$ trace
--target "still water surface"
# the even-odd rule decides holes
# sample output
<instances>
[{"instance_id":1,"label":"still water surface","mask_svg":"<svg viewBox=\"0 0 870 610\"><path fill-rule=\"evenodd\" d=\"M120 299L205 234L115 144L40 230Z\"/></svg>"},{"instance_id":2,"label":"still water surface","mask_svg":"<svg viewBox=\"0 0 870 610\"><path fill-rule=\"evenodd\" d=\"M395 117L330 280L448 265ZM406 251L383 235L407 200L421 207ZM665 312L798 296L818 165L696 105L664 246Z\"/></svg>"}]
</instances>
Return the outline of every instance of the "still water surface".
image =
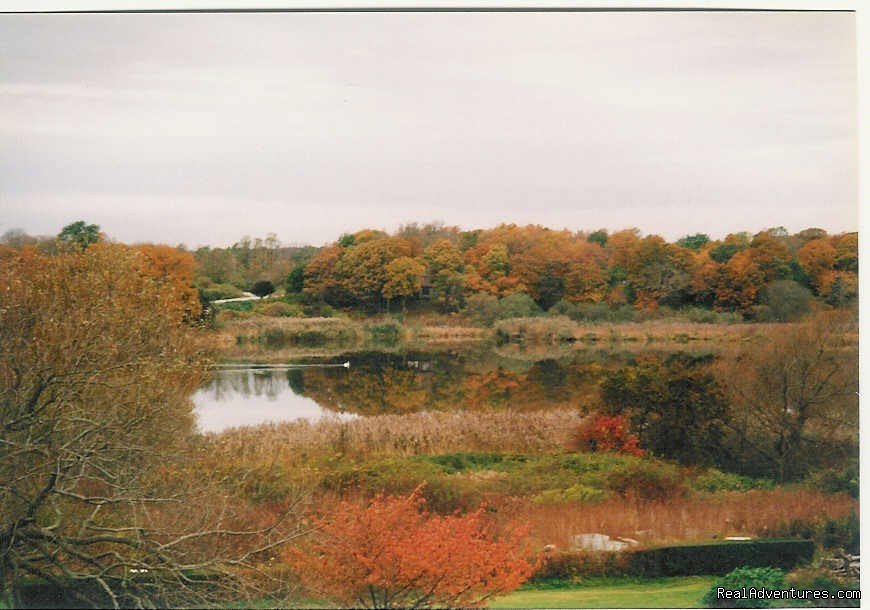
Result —
<instances>
[{"instance_id":1,"label":"still water surface","mask_svg":"<svg viewBox=\"0 0 870 610\"><path fill-rule=\"evenodd\" d=\"M217 369L210 380L194 394L193 399L196 409L198 428L203 432L219 432L228 428L302 419L314 421L327 416L353 417L353 414L337 413L320 406L315 399L304 396L300 389L301 367L268 367L241 364L237 366Z\"/></svg>"},{"instance_id":2,"label":"still water surface","mask_svg":"<svg viewBox=\"0 0 870 610\"><path fill-rule=\"evenodd\" d=\"M347 354L322 362L268 367L241 364L216 370L211 380L194 395L199 427L202 432L218 432L227 428L302 419L314 421L324 417L349 417L440 410L534 410L556 408L577 408L595 398L599 381L606 372L626 364L635 356L610 352L573 351L561 354L544 353L536 355L499 352L495 350L388 353L366 352ZM349 367L341 366L347 360Z\"/></svg>"}]
</instances>

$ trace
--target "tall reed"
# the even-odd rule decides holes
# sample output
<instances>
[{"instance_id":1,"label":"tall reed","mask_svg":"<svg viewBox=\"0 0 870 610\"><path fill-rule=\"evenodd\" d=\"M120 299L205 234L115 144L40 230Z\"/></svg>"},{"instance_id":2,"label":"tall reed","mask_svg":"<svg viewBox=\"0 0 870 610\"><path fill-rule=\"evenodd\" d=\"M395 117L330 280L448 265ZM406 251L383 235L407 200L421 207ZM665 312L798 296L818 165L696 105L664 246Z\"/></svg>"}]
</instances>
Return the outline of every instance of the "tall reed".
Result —
<instances>
[{"instance_id":1,"label":"tall reed","mask_svg":"<svg viewBox=\"0 0 870 610\"><path fill-rule=\"evenodd\" d=\"M533 412L427 412L399 415L382 415L350 419L326 418L313 423L305 420L232 429L221 433L205 436L215 458L222 454L247 462L269 461L290 465L319 456L330 456L339 453L358 457L424 455L464 451L537 453L561 450L582 416L575 410L553 410Z\"/></svg>"},{"instance_id":2,"label":"tall reed","mask_svg":"<svg viewBox=\"0 0 870 610\"><path fill-rule=\"evenodd\" d=\"M501 520L529 520L532 524L531 534L538 545L552 544L563 550L568 548L571 535L586 533L598 533L635 539L642 544L655 544L688 541L699 541L730 536L748 536L769 537L788 536L820 528L828 519L840 519L857 510L857 502L845 494L827 495L815 490L778 488L770 490L758 490L699 495L655 501L629 501L615 498L596 503L539 504L523 497L506 502L499 512Z\"/></svg>"}]
</instances>

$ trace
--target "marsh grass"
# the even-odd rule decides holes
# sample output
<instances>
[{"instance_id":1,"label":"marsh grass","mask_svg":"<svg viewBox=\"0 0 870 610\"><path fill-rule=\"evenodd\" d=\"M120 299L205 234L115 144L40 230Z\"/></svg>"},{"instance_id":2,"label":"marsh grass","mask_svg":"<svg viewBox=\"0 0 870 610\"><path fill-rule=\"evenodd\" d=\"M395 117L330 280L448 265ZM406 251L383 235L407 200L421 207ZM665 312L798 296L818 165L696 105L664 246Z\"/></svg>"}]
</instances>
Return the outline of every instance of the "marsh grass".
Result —
<instances>
[{"instance_id":1,"label":"marsh grass","mask_svg":"<svg viewBox=\"0 0 870 610\"><path fill-rule=\"evenodd\" d=\"M288 466L320 457L327 457L337 454L359 457L429 455L459 451L537 453L562 450L569 433L581 420L581 415L574 409L528 412L427 412L402 415L381 415L345 420L330 418L312 422L306 420L239 428L207 436L212 451L246 461L280 463Z\"/></svg>"},{"instance_id":2,"label":"marsh grass","mask_svg":"<svg viewBox=\"0 0 870 610\"><path fill-rule=\"evenodd\" d=\"M313 356L329 356L360 349L380 349L386 351L408 348L445 348L463 344L500 343L500 348L530 356L543 356L555 348L563 355L590 349L641 351L653 348L660 351L699 349L715 351L728 350L754 342L760 343L768 336L782 331L786 324L725 324L693 322L666 318L639 322L576 322L565 316L542 316L501 320L492 328L474 327L460 317L440 316L407 316L402 321L387 315L353 318L344 317L308 318L252 315L224 321L218 330L208 335L205 343L223 360L282 361Z\"/></svg>"},{"instance_id":3,"label":"marsh grass","mask_svg":"<svg viewBox=\"0 0 870 610\"><path fill-rule=\"evenodd\" d=\"M764 337L782 329L783 324L719 324L667 319L636 322L602 323L586 322L575 322L564 316L515 318L498 321L493 328L502 342L527 342L547 344L576 343L578 347L596 346L631 343L636 343L645 349L651 344L675 343L683 346L690 343L729 344L760 340Z\"/></svg>"},{"instance_id":4,"label":"marsh grass","mask_svg":"<svg viewBox=\"0 0 870 610\"><path fill-rule=\"evenodd\" d=\"M649 501L632 501L621 498L613 498L597 503L540 504L523 497L507 503L499 512L501 519L529 520L532 524L531 535L540 547L550 543L562 550L568 549L570 537L577 534L594 532L636 539L643 545L708 540L730 536L777 537L781 536L812 535L822 532L828 521L848 518L858 503L844 494L828 495L818 491L799 488L777 488L713 494L700 494Z\"/></svg>"}]
</instances>

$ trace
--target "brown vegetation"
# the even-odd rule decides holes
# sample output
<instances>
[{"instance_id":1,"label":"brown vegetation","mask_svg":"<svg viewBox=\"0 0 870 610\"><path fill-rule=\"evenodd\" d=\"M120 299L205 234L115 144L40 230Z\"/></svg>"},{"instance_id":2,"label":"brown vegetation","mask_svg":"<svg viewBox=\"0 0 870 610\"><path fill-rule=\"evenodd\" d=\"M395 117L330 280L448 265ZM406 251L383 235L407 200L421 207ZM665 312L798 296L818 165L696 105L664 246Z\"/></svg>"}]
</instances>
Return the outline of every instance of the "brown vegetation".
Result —
<instances>
[{"instance_id":1,"label":"brown vegetation","mask_svg":"<svg viewBox=\"0 0 870 610\"><path fill-rule=\"evenodd\" d=\"M828 495L815 490L778 488L770 490L754 490L742 492L724 492L654 501L633 501L622 499L611 499L596 503L572 503L544 504L522 499L505 502L498 514L507 521L517 519L532 522L530 534L539 548L550 543L563 550L570 548L570 537L576 534L596 532L616 537L629 537L645 544L658 544L687 541L698 541L733 536L775 537L801 535L831 519L842 519L857 509L857 502L845 495Z\"/></svg>"},{"instance_id":2,"label":"brown vegetation","mask_svg":"<svg viewBox=\"0 0 870 610\"><path fill-rule=\"evenodd\" d=\"M763 342L738 346L717 364L718 376L727 390L732 412L731 425L736 441L751 460L768 462L775 470L780 481L803 476L821 455L841 464L857 456L858 385L857 319L846 312L831 312L817 315L805 322L781 327L768 334Z\"/></svg>"},{"instance_id":3,"label":"brown vegetation","mask_svg":"<svg viewBox=\"0 0 870 610\"><path fill-rule=\"evenodd\" d=\"M348 420L327 419L312 423L306 420L241 428L208 436L210 454L216 459L238 460L253 464L267 462L289 466L311 458L332 456L338 453L357 457L425 455L463 451L495 451L541 453L561 450L571 431L582 419L577 411L556 411L531 412L488 412L417 413L402 415L380 415Z\"/></svg>"},{"instance_id":4,"label":"brown vegetation","mask_svg":"<svg viewBox=\"0 0 870 610\"><path fill-rule=\"evenodd\" d=\"M213 593L225 598L238 592L244 569L258 553L295 536L295 529L274 523L251 532L243 517L246 502L215 495L207 480L165 476L183 462L193 419L189 395L201 384L204 362L191 341L189 292L177 289L171 265L158 269L145 253L120 245L96 244L47 257L31 249L4 253L0 273L0 577L3 592L13 595L25 579L48 582L80 603L103 607L170 605L204 601Z\"/></svg>"}]
</instances>

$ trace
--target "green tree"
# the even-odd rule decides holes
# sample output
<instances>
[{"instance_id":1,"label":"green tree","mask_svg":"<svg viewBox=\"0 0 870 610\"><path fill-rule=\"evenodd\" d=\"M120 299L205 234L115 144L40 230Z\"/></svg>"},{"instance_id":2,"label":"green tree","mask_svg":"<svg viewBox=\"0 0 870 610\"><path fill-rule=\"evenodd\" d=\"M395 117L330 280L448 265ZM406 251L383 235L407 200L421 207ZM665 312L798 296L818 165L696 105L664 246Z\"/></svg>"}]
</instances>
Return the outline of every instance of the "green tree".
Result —
<instances>
[{"instance_id":1,"label":"green tree","mask_svg":"<svg viewBox=\"0 0 870 610\"><path fill-rule=\"evenodd\" d=\"M723 264L727 262L737 253L749 247L749 236L745 233L737 233L735 234L730 234L721 242L711 248L709 255L711 259L718 263Z\"/></svg>"},{"instance_id":2,"label":"green tree","mask_svg":"<svg viewBox=\"0 0 870 610\"><path fill-rule=\"evenodd\" d=\"M769 285L761 292L761 299L765 307L764 313L770 320L778 322L787 322L796 320L810 311L810 304L812 300L812 295L810 291L793 280L776 280Z\"/></svg>"},{"instance_id":3,"label":"green tree","mask_svg":"<svg viewBox=\"0 0 870 610\"><path fill-rule=\"evenodd\" d=\"M76 245L84 250L90 245L101 240L100 227L94 224L87 224L84 220L79 220L64 227L58 235L60 241Z\"/></svg>"},{"instance_id":4,"label":"green tree","mask_svg":"<svg viewBox=\"0 0 870 610\"><path fill-rule=\"evenodd\" d=\"M696 234L684 236L677 241L676 244L681 247L693 250L699 250L711 240L708 235L701 233L696 233Z\"/></svg>"},{"instance_id":5,"label":"green tree","mask_svg":"<svg viewBox=\"0 0 870 610\"><path fill-rule=\"evenodd\" d=\"M846 271L857 272L859 259L858 240L858 233L849 233L839 237L836 243L835 250L835 268L839 270Z\"/></svg>"},{"instance_id":6,"label":"green tree","mask_svg":"<svg viewBox=\"0 0 870 610\"><path fill-rule=\"evenodd\" d=\"M606 246L608 239L608 231L605 229L600 229L589 234L587 241L591 243L596 243L602 247Z\"/></svg>"},{"instance_id":7,"label":"green tree","mask_svg":"<svg viewBox=\"0 0 870 610\"><path fill-rule=\"evenodd\" d=\"M502 319L522 317L532 317L542 315L542 310L534 300L528 295L524 293L515 293L499 300L498 307L498 317Z\"/></svg>"},{"instance_id":8,"label":"green tree","mask_svg":"<svg viewBox=\"0 0 870 610\"><path fill-rule=\"evenodd\" d=\"M260 280L255 282L251 288L250 292L261 298L267 296L275 292L275 286L271 281L267 280Z\"/></svg>"},{"instance_id":9,"label":"green tree","mask_svg":"<svg viewBox=\"0 0 870 610\"><path fill-rule=\"evenodd\" d=\"M462 273L448 269L442 269L431 279L431 299L442 312L452 312L457 311L463 307L464 301L465 279Z\"/></svg>"},{"instance_id":10,"label":"green tree","mask_svg":"<svg viewBox=\"0 0 870 610\"><path fill-rule=\"evenodd\" d=\"M673 356L664 361L650 359L633 368L623 368L609 375L601 384L601 396L609 414L628 414L633 431L639 435L641 445L655 455L676 460L684 464L698 464L711 465L720 463L726 455L723 443L723 433L727 415L727 404L723 391L712 374L700 363L694 362L685 356Z\"/></svg>"},{"instance_id":11,"label":"green tree","mask_svg":"<svg viewBox=\"0 0 870 610\"><path fill-rule=\"evenodd\" d=\"M509 253L507 246L503 244L499 243L491 247L487 253L482 257L482 274L487 280L492 281L505 277L509 274L510 270Z\"/></svg>"},{"instance_id":12,"label":"green tree","mask_svg":"<svg viewBox=\"0 0 870 610\"><path fill-rule=\"evenodd\" d=\"M488 326L492 324L497 319L499 311L499 301L497 297L487 293L476 293L469 296L466 300L465 306L463 310L465 314L471 318L474 322Z\"/></svg>"},{"instance_id":13,"label":"green tree","mask_svg":"<svg viewBox=\"0 0 870 610\"><path fill-rule=\"evenodd\" d=\"M297 294L303 292L304 282L305 265L297 265L288 275L285 282L285 289L288 294Z\"/></svg>"}]
</instances>

